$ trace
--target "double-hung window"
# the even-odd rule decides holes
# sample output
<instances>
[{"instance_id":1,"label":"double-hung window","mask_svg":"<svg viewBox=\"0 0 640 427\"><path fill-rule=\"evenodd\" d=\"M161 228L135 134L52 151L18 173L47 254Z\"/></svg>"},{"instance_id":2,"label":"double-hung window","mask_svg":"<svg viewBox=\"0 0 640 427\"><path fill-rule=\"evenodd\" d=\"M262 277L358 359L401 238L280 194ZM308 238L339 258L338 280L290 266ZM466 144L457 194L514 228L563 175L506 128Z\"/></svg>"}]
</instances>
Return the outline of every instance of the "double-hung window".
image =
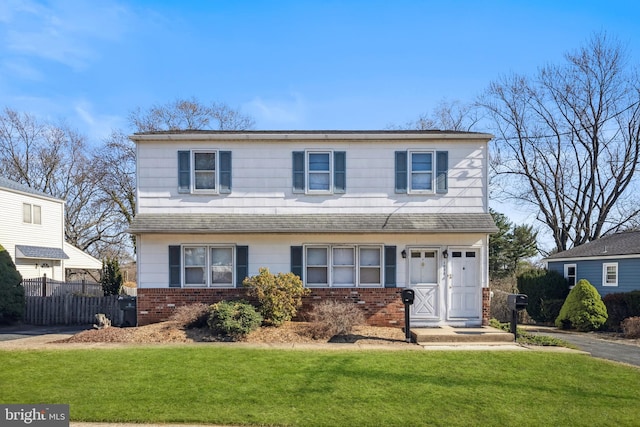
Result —
<instances>
[{"instance_id":1,"label":"double-hung window","mask_svg":"<svg viewBox=\"0 0 640 427\"><path fill-rule=\"evenodd\" d=\"M306 284L310 287L382 287L382 246L338 245L313 245L306 247Z\"/></svg>"},{"instance_id":2,"label":"double-hung window","mask_svg":"<svg viewBox=\"0 0 640 427\"><path fill-rule=\"evenodd\" d=\"M204 193L208 194L229 193L231 190L231 151L207 150L182 150L178 152L178 191L181 193Z\"/></svg>"},{"instance_id":3,"label":"double-hung window","mask_svg":"<svg viewBox=\"0 0 640 427\"><path fill-rule=\"evenodd\" d=\"M189 245L183 247L184 264L184 287L233 287L234 281L234 248L230 246L228 247L195 245Z\"/></svg>"},{"instance_id":4,"label":"double-hung window","mask_svg":"<svg viewBox=\"0 0 640 427\"><path fill-rule=\"evenodd\" d=\"M346 190L346 153L342 151L322 150L293 151L293 190L295 193L318 194L325 194L344 193Z\"/></svg>"},{"instance_id":5,"label":"double-hung window","mask_svg":"<svg viewBox=\"0 0 640 427\"><path fill-rule=\"evenodd\" d=\"M41 218L41 206L24 203L23 206L23 222L28 223L37 224L41 224L42 219Z\"/></svg>"},{"instance_id":6,"label":"double-hung window","mask_svg":"<svg viewBox=\"0 0 640 427\"><path fill-rule=\"evenodd\" d=\"M420 194L443 194L448 192L448 151L417 150L395 151L395 189L397 193Z\"/></svg>"},{"instance_id":7,"label":"double-hung window","mask_svg":"<svg viewBox=\"0 0 640 427\"><path fill-rule=\"evenodd\" d=\"M571 289L576 285L577 268L576 264L565 264L564 267L564 276L567 281L569 285L570 290Z\"/></svg>"},{"instance_id":8,"label":"double-hung window","mask_svg":"<svg viewBox=\"0 0 640 427\"><path fill-rule=\"evenodd\" d=\"M618 286L618 263L603 263L603 286Z\"/></svg>"}]
</instances>

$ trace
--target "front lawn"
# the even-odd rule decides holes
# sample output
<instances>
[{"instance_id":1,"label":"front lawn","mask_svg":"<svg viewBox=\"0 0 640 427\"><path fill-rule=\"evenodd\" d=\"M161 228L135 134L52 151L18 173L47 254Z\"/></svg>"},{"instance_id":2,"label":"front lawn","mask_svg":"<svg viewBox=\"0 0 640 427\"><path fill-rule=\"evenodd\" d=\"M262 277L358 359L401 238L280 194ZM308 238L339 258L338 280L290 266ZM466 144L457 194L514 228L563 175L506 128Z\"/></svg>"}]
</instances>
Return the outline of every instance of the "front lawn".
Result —
<instances>
[{"instance_id":1,"label":"front lawn","mask_svg":"<svg viewBox=\"0 0 640 427\"><path fill-rule=\"evenodd\" d=\"M639 414L640 370L580 355L531 351L305 351L228 348L203 345L186 347L147 347L122 349L0 352L0 403L70 403L72 421L171 423L215 423L219 424L360 426L367 425L465 425L586 425L637 425Z\"/></svg>"}]
</instances>

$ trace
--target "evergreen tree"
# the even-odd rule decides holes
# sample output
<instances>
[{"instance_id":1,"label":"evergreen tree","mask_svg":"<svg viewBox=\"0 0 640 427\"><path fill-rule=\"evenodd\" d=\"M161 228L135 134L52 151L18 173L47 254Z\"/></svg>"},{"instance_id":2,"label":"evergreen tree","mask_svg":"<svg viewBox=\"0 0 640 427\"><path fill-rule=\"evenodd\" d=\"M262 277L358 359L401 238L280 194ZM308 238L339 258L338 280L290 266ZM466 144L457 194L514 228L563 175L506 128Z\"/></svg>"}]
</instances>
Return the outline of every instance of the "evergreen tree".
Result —
<instances>
[{"instance_id":1,"label":"evergreen tree","mask_svg":"<svg viewBox=\"0 0 640 427\"><path fill-rule=\"evenodd\" d=\"M104 295L106 296L119 294L123 283L123 277L120 269L118 260L115 258L107 258L103 260L101 283Z\"/></svg>"},{"instance_id":2,"label":"evergreen tree","mask_svg":"<svg viewBox=\"0 0 640 427\"><path fill-rule=\"evenodd\" d=\"M25 305L25 295L23 286L21 285L22 279L21 275L17 270L8 252L0 245L0 324L10 323L19 320L23 317Z\"/></svg>"}]
</instances>

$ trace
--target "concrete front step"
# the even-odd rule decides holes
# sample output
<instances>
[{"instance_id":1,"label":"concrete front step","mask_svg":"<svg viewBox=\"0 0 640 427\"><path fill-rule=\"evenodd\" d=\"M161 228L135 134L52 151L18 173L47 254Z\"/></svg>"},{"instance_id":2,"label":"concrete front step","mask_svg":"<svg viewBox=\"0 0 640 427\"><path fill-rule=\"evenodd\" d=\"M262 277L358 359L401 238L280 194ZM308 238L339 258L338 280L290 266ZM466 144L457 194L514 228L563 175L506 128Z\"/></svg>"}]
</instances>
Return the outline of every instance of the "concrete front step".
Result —
<instances>
[{"instance_id":1,"label":"concrete front step","mask_svg":"<svg viewBox=\"0 0 640 427\"><path fill-rule=\"evenodd\" d=\"M442 326L431 328L412 328L411 333L413 341L421 345L444 345L467 344L495 345L506 344L513 344L515 340L511 333L487 326L466 328L467 327L459 327Z\"/></svg>"}]
</instances>

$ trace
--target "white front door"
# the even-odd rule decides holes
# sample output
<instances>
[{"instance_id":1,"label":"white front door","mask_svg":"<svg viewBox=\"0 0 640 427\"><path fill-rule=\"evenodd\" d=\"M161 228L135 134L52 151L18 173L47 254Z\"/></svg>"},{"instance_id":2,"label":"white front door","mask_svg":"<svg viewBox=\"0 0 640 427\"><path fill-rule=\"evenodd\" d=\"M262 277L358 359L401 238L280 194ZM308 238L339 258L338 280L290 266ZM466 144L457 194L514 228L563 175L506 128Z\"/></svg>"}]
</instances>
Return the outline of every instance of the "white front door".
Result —
<instances>
[{"instance_id":1,"label":"white front door","mask_svg":"<svg viewBox=\"0 0 640 427\"><path fill-rule=\"evenodd\" d=\"M440 319L440 287L438 281L438 255L437 251L428 249L412 249L410 252L409 262L410 282L409 287L413 289L415 293L415 298L414 303L411 307L411 317L418 320L436 319Z\"/></svg>"},{"instance_id":2,"label":"white front door","mask_svg":"<svg viewBox=\"0 0 640 427\"><path fill-rule=\"evenodd\" d=\"M448 318L479 318L481 315L481 304L480 291L481 287L479 253L478 249L449 249L449 256L451 272L449 282L449 297L450 304L448 314Z\"/></svg>"}]
</instances>

